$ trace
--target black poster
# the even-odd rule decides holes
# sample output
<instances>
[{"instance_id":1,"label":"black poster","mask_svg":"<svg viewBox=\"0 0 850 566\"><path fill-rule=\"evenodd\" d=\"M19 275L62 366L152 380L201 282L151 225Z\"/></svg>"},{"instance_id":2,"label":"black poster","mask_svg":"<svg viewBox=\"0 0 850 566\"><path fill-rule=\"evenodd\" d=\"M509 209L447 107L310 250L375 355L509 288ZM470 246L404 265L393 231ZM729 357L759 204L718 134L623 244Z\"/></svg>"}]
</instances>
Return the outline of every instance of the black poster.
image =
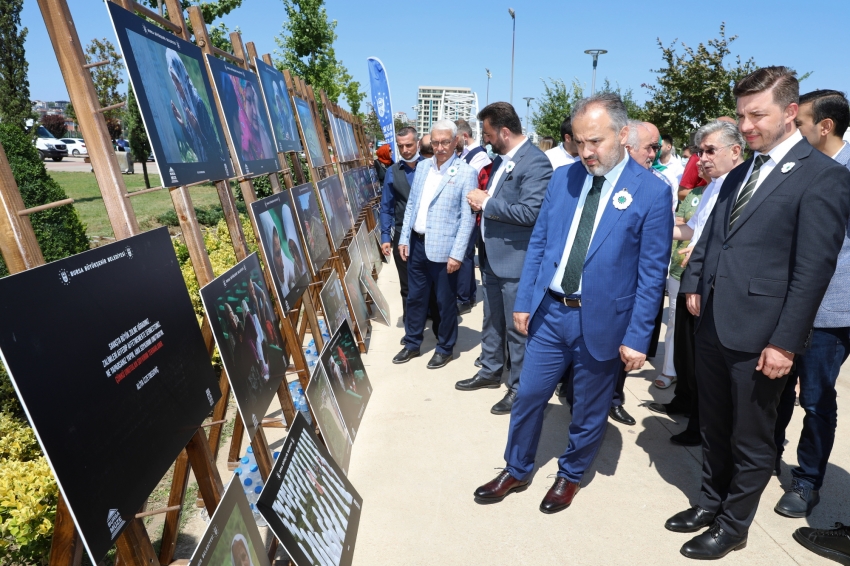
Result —
<instances>
[{"instance_id":1,"label":"black poster","mask_svg":"<svg viewBox=\"0 0 850 566\"><path fill-rule=\"evenodd\" d=\"M310 428L302 414L298 413L281 449L280 454L264 487L257 506L273 532L297 566L346 566L351 565L363 501L340 468Z\"/></svg>"},{"instance_id":2,"label":"black poster","mask_svg":"<svg viewBox=\"0 0 850 566\"><path fill-rule=\"evenodd\" d=\"M330 245L325 227L319 207L317 197L312 185L308 183L290 189L294 207L303 236L314 275L318 273L331 255Z\"/></svg>"},{"instance_id":3,"label":"black poster","mask_svg":"<svg viewBox=\"0 0 850 566\"><path fill-rule=\"evenodd\" d=\"M347 474L352 445L352 441L348 433L337 401L323 366L319 365L313 373L305 393L315 416L322 435L331 454L343 470Z\"/></svg>"},{"instance_id":4,"label":"black poster","mask_svg":"<svg viewBox=\"0 0 850 566\"><path fill-rule=\"evenodd\" d=\"M242 176L256 175L278 171L279 167L276 149L272 142L271 128L265 105L261 99L259 81L257 75L207 54L206 58L221 105L225 122L235 154L235 161Z\"/></svg>"},{"instance_id":5,"label":"black poster","mask_svg":"<svg viewBox=\"0 0 850 566\"><path fill-rule=\"evenodd\" d=\"M209 180L218 180L233 177L235 173L229 159L224 136L215 105L201 50L194 45L120 7L115 2L106 2L135 93L164 187L172 187Z\"/></svg>"},{"instance_id":6,"label":"black poster","mask_svg":"<svg viewBox=\"0 0 850 566\"><path fill-rule=\"evenodd\" d=\"M288 91L283 74L275 68L267 64L260 59L255 58L255 63L260 79L260 84L269 113L278 152L301 151L302 148Z\"/></svg>"},{"instance_id":7,"label":"black poster","mask_svg":"<svg viewBox=\"0 0 850 566\"><path fill-rule=\"evenodd\" d=\"M250 442L274 398L287 370L288 358L280 328L261 269L258 255L254 253L201 289L201 297Z\"/></svg>"},{"instance_id":8,"label":"black poster","mask_svg":"<svg viewBox=\"0 0 850 566\"><path fill-rule=\"evenodd\" d=\"M93 563L99 562L138 511L222 395L166 228L161 228L5 278L0 279L0 352L27 414L54 473Z\"/></svg>"},{"instance_id":9,"label":"black poster","mask_svg":"<svg viewBox=\"0 0 850 566\"><path fill-rule=\"evenodd\" d=\"M270 566L263 541L239 478L235 476L230 482L212 517L204 534L189 563L190 566Z\"/></svg>"},{"instance_id":10,"label":"black poster","mask_svg":"<svg viewBox=\"0 0 850 566\"><path fill-rule=\"evenodd\" d=\"M337 400L350 437L354 441L364 412L372 391L371 384L365 370L356 340L347 322L344 322L337 331L326 344L320 356L320 363L327 375L334 394Z\"/></svg>"},{"instance_id":11,"label":"black poster","mask_svg":"<svg viewBox=\"0 0 850 566\"><path fill-rule=\"evenodd\" d=\"M321 198L323 211L332 239L334 249L338 249L348 232L354 225L338 175L333 175L325 179L318 181L317 186Z\"/></svg>"},{"instance_id":12,"label":"black poster","mask_svg":"<svg viewBox=\"0 0 850 566\"><path fill-rule=\"evenodd\" d=\"M306 255L303 250L289 196L285 192L272 195L251 204L251 208L260 237L260 244L273 279L283 312L289 311L306 289L309 283L309 274Z\"/></svg>"}]
</instances>

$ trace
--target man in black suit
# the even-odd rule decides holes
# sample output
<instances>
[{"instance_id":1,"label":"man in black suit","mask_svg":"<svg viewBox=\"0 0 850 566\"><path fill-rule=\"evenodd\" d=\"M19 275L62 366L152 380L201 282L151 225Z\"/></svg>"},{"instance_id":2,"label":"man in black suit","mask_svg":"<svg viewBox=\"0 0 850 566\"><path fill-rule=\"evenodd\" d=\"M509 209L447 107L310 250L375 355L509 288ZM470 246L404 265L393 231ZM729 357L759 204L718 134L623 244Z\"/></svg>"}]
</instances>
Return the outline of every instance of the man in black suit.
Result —
<instances>
[{"instance_id":1,"label":"man in black suit","mask_svg":"<svg viewBox=\"0 0 850 566\"><path fill-rule=\"evenodd\" d=\"M773 436L779 398L797 355L803 352L818 309L834 271L850 211L850 171L811 147L796 128L799 88L794 72L782 67L766 67L741 79L734 88L740 130L755 155L728 174L705 230L695 248L679 289L686 294L688 310L698 318L696 325L696 369L703 452L703 478L697 505L670 518L664 526L675 532L692 532L712 526L682 546L681 554L693 559L714 559L745 546L760 497L771 476L775 455Z\"/></svg>"}]
</instances>

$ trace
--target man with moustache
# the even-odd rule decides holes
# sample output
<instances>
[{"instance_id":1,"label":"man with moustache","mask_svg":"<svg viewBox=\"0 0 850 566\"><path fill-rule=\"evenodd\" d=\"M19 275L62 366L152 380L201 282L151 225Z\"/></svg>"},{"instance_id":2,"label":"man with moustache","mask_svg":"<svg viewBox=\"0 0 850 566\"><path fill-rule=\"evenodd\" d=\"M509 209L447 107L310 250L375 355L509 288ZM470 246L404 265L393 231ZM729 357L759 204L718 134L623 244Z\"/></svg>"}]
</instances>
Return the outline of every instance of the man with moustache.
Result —
<instances>
[{"instance_id":1,"label":"man with moustache","mask_svg":"<svg viewBox=\"0 0 850 566\"><path fill-rule=\"evenodd\" d=\"M732 90L737 99L738 126L754 155L726 178L704 232L691 255L688 268L682 278L680 292L686 293L688 310L699 318L696 325L696 379L698 388L703 452L703 478L697 505L670 518L664 527L676 532L695 532L705 527L711 527L683 545L680 553L692 559L717 559L744 546L763 491L771 476L775 459L774 433L779 399L797 355L803 353L810 336L816 313L834 272L850 215L850 170L816 150L801 135L795 123L798 112L799 84L792 70L779 66L758 69L740 80Z\"/></svg>"},{"instance_id":2,"label":"man with moustache","mask_svg":"<svg viewBox=\"0 0 850 566\"><path fill-rule=\"evenodd\" d=\"M621 366L628 371L643 367L656 313L661 301L669 257L673 223L668 186L628 157L624 147L628 134L628 119L625 106L617 94L603 93L578 101L572 117L573 133L583 163L559 168L552 177L529 245L514 308L514 324L519 331L528 333L525 363L513 409L505 457L508 466L493 480L474 491L479 503L496 503L512 492L526 489L532 474L546 406L567 367L573 367L574 398L567 451L560 457L558 476L539 507L543 513L555 513L570 505L603 439L609 407Z\"/></svg>"}]
</instances>

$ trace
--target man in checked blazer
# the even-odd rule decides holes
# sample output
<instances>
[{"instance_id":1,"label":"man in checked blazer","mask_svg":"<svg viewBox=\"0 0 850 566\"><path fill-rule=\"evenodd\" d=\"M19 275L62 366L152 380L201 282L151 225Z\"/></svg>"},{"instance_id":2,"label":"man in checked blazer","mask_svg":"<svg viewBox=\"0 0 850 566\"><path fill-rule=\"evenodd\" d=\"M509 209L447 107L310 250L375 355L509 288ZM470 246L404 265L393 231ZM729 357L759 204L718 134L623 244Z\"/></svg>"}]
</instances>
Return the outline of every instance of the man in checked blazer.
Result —
<instances>
[{"instance_id":1,"label":"man in checked blazer","mask_svg":"<svg viewBox=\"0 0 850 566\"><path fill-rule=\"evenodd\" d=\"M682 546L681 554L693 559L716 559L745 546L761 495L771 477L775 459L774 430L780 396L797 357L804 352L818 310L834 272L850 214L850 173L847 168L812 148L797 129L799 86L794 72L784 67L765 67L741 79L732 90L737 99L738 126L754 156L730 172L718 194L716 204L681 281L680 292L686 294L688 310L697 318L695 331L696 379L699 395L703 460L702 486L696 506L672 516L664 526L674 532L695 532L705 527L711 527Z\"/></svg>"},{"instance_id":2,"label":"man in checked blazer","mask_svg":"<svg viewBox=\"0 0 850 566\"><path fill-rule=\"evenodd\" d=\"M494 414L510 414L522 370L526 343L525 336L514 327L512 314L527 249L552 173L551 161L523 135L520 120L511 104L497 101L482 109L478 115L483 124L484 137L498 155L493 165L486 191L474 190L466 197L474 212L481 211L481 238L479 242L479 260L484 286L484 319L482 329L481 368L472 378L459 381L455 387L463 392L484 388L499 389L505 365L505 351L507 346L510 364L506 395L490 410Z\"/></svg>"},{"instance_id":3,"label":"man in checked blazer","mask_svg":"<svg viewBox=\"0 0 850 566\"><path fill-rule=\"evenodd\" d=\"M457 286L457 272L463 260L474 222L474 216L466 201L466 194L477 187L477 171L455 155L457 131L455 123L449 120L439 120L431 128L431 141L435 157L421 162L417 167L405 214L399 242L399 254L408 266L408 291L405 327L404 348L392 360L398 365L420 355L431 287L435 290L440 318L436 351L426 366L430 369L438 369L451 361L458 331Z\"/></svg>"}]
</instances>

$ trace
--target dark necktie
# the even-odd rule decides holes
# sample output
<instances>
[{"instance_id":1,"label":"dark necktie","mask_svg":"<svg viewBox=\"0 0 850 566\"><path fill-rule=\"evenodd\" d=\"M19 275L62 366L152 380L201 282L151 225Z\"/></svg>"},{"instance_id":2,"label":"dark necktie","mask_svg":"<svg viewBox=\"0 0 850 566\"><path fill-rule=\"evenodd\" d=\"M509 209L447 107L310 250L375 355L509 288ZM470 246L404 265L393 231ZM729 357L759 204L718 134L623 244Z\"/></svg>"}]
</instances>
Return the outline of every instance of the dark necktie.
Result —
<instances>
[{"instance_id":1,"label":"dark necktie","mask_svg":"<svg viewBox=\"0 0 850 566\"><path fill-rule=\"evenodd\" d=\"M765 154L760 154L755 160L752 172L749 179L740 192L738 196L730 216L730 220L729 229L731 230L755 191L759 177L760 169L771 157Z\"/></svg>"},{"instance_id":2,"label":"dark necktie","mask_svg":"<svg viewBox=\"0 0 850 566\"><path fill-rule=\"evenodd\" d=\"M601 190L605 180L605 176L595 176L590 190L587 195L581 214L579 223L563 275L561 286L565 295L575 294L579 287L583 268L592 235L600 198Z\"/></svg>"},{"instance_id":3,"label":"dark necktie","mask_svg":"<svg viewBox=\"0 0 850 566\"><path fill-rule=\"evenodd\" d=\"M492 163L491 172L491 178L494 178L493 183L488 188L488 192L495 188L496 181L495 176L502 162L502 156L497 155Z\"/></svg>"}]
</instances>

